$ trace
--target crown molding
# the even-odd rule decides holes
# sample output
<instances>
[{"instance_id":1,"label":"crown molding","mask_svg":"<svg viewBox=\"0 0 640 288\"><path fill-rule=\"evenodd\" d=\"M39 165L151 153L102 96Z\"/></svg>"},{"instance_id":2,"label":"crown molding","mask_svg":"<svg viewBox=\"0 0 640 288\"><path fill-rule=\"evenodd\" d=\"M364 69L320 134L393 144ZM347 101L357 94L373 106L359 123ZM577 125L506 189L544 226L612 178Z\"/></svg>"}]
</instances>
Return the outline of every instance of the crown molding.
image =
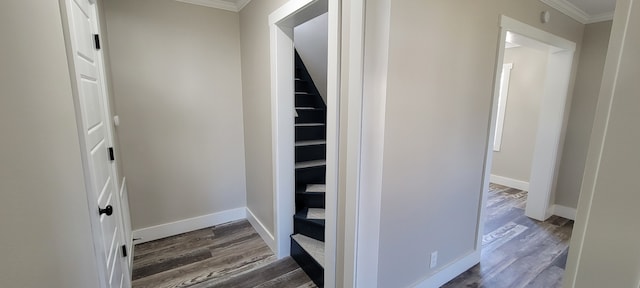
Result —
<instances>
[{"instance_id":1,"label":"crown molding","mask_svg":"<svg viewBox=\"0 0 640 288\"><path fill-rule=\"evenodd\" d=\"M596 15L591 15L587 13L583 10L577 7L573 4L565 0L539 0L548 5L562 13L583 24L589 24L604 21L612 20L614 12L610 12Z\"/></svg>"},{"instance_id":2,"label":"crown molding","mask_svg":"<svg viewBox=\"0 0 640 288\"><path fill-rule=\"evenodd\" d=\"M176 0L176 1L190 4L203 6L207 7L220 9L234 12L238 12L248 4L252 0L237 0L233 1L213 0Z\"/></svg>"},{"instance_id":3,"label":"crown molding","mask_svg":"<svg viewBox=\"0 0 640 288\"><path fill-rule=\"evenodd\" d=\"M237 0L237 4L236 4L238 8L238 12L242 10L251 0Z\"/></svg>"},{"instance_id":4,"label":"crown molding","mask_svg":"<svg viewBox=\"0 0 640 288\"><path fill-rule=\"evenodd\" d=\"M561 12L566 15L585 25L590 17L590 15L585 12L571 3L565 0L539 0L542 2Z\"/></svg>"},{"instance_id":5,"label":"crown molding","mask_svg":"<svg viewBox=\"0 0 640 288\"><path fill-rule=\"evenodd\" d=\"M605 21L609 21L613 20L614 16L614 11L610 12L595 15L591 16L589 20L586 24L588 24L600 22Z\"/></svg>"}]
</instances>

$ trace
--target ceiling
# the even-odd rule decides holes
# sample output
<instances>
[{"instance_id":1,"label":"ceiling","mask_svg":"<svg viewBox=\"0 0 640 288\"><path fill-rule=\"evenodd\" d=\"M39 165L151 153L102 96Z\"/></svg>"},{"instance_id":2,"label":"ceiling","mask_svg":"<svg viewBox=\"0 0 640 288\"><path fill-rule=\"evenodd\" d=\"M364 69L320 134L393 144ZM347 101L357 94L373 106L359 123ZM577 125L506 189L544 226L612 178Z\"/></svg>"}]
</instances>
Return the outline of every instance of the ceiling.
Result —
<instances>
[{"instance_id":1,"label":"ceiling","mask_svg":"<svg viewBox=\"0 0 640 288\"><path fill-rule=\"evenodd\" d=\"M576 20L584 24L594 23L603 21L612 20L615 7L616 0L539 0L554 8Z\"/></svg>"},{"instance_id":2,"label":"ceiling","mask_svg":"<svg viewBox=\"0 0 640 288\"><path fill-rule=\"evenodd\" d=\"M204 6L221 9L236 12L238 12L252 0L175 0L177 1L192 4Z\"/></svg>"},{"instance_id":3,"label":"ceiling","mask_svg":"<svg viewBox=\"0 0 640 288\"><path fill-rule=\"evenodd\" d=\"M613 19L613 14L615 7L616 0L539 0L544 3L545 3L559 11L584 24L599 22ZM238 12L252 0L176 0L176 1L215 8Z\"/></svg>"},{"instance_id":4,"label":"ceiling","mask_svg":"<svg viewBox=\"0 0 640 288\"><path fill-rule=\"evenodd\" d=\"M614 0L566 0L571 3L588 14L593 15L598 15L610 13L614 12L616 1Z\"/></svg>"}]
</instances>

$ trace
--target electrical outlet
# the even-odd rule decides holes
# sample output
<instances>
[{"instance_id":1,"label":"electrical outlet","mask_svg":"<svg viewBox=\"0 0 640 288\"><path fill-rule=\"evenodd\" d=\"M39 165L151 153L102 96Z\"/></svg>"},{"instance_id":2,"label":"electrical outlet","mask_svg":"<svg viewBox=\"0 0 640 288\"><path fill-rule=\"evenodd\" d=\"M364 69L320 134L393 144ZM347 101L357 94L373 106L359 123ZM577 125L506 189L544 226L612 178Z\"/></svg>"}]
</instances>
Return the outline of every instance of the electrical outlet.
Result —
<instances>
[{"instance_id":1,"label":"electrical outlet","mask_svg":"<svg viewBox=\"0 0 640 288\"><path fill-rule=\"evenodd\" d=\"M430 260L430 267L431 269L436 267L437 265L438 251L434 251L431 253Z\"/></svg>"}]
</instances>

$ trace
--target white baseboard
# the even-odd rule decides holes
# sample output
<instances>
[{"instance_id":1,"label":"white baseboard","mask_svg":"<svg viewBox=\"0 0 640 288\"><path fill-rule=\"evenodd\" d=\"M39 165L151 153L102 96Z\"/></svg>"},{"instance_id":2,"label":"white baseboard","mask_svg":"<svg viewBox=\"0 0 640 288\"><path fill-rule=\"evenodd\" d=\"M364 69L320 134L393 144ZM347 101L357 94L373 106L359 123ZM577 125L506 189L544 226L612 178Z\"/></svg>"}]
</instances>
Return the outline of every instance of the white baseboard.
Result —
<instances>
[{"instance_id":1,"label":"white baseboard","mask_svg":"<svg viewBox=\"0 0 640 288\"><path fill-rule=\"evenodd\" d=\"M142 238L134 243L136 244L147 242L196 230L228 222L244 219L246 218L246 211L245 207L241 207L210 214L168 223L140 229L133 231L134 238Z\"/></svg>"},{"instance_id":2,"label":"white baseboard","mask_svg":"<svg viewBox=\"0 0 640 288\"><path fill-rule=\"evenodd\" d=\"M479 250L471 253L461 258L437 272L436 274L430 276L411 286L415 288L430 288L439 287L448 282L475 265L479 263L481 258L481 254Z\"/></svg>"},{"instance_id":3,"label":"white baseboard","mask_svg":"<svg viewBox=\"0 0 640 288\"><path fill-rule=\"evenodd\" d=\"M556 204L554 204L553 207L553 215L555 215L572 220L575 220L576 216L576 208L573 208Z\"/></svg>"},{"instance_id":4,"label":"white baseboard","mask_svg":"<svg viewBox=\"0 0 640 288\"><path fill-rule=\"evenodd\" d=\"M264 225L247 206L246 211L247 219L253 227L258 233L266 244L267 244L274 254L277 254L276 249L277 245L276 244L275 237L268 230Z\"/></svg>"},{"instance_id":5,"label":"white baseboard","mask_svg":"<svg viewBox=\"0 0 640 288\"><path fill-rule=\"evenodd\" d=\"M520 190L527 191L529 190L529 183L524 181L514 179L497 175L491 174L490 177L490 181L493 183L501 185Z\"/></svg>"}]
</instances>

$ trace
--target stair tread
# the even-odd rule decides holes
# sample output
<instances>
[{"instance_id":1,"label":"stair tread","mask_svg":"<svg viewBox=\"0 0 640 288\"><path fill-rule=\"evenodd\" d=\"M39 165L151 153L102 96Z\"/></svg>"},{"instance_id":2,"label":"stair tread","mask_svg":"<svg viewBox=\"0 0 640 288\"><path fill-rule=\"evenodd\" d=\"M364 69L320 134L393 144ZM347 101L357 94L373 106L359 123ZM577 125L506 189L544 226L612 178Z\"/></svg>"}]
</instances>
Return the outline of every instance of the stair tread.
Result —
<instances>
[{"instance_id":1,"label":"stair tread","mask_svg":"<svg viewBox=\"0 0 640 288\"><path fill-rule=\"evenodd\" d=\"M306 187L305 192L326 192L326 185L324 184L308 184Z\"/></svg>"},{"instance_id":2,"label":"stair tread","mask_svg":"<svg viewBox=\"0 0 640 288\"><path fill-rule=\"evenodd\" d=\"M313 218L308 218L310 210L311 209L325 209L323 208L304 208L300 210L294 215L294 219L297 219L305 221L317 226L321 226L324 227L325 225L325 219ZM320 211L314 211L314 213L318 213Z\"/></svg>"},{"instance_id":3,"label":"stair tread","mask_svg":"<svg viewBox=\"0 0 640 288\"><path fill-rule=\"evenodd\" d=\"M303 146L321 145L326 144L326 140L306 140L302 141L296 141L295 144L296 147Z\"/></svg>"},{"instance_id":4,"label":"stair tread","mask_svg":"<svg viewBox=\"0 0 640 288\"><path fill-rule=\"evenodd\" d=\"M300 162L295 163L295 169L308 168L313 167L322 166L326 165L326 160L322 159L324 160L316 160Z\"/></svg>"},{"instance_id":5,"label":"stair tread","mask_svg":"<svg viewBox=\"0 0 640 288\"><path fill-rule=\"evenodd\" d=\"M291 236L291 237L324 269L324 242L317 240L301 234L295 234Z\"/></svg>"},{"instance_id":6,"label":"stair tread","mask_svg":"<svg viewBox=\"0 0 640 288\"><path fill-rule=\"evenodd\" d=\"M325 220L325 209L321 208L308 208L307 213L307 219L314 220Z\"/></svg>"},{"instance_id":7,"label":"stair tread","mask_svg":"<svg viewBox=\"0 0 640 288\"><path fill-rule=\"evenodd\" d=\"M325 126L325 124L323 123L296 123L295 126L298 127L310 127L321 126Z\"/></svg>"}]
</instances>

